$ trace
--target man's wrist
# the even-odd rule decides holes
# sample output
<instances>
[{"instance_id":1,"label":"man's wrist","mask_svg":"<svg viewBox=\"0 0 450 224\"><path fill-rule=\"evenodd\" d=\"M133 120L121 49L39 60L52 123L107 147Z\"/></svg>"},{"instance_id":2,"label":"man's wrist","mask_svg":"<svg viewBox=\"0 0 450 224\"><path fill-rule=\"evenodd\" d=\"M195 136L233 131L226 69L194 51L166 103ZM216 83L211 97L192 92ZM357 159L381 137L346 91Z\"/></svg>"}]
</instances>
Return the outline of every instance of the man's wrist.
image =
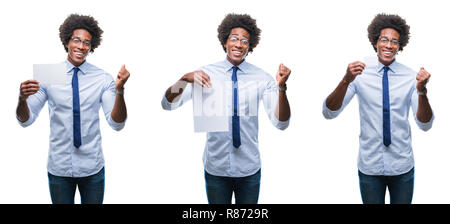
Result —
<instances>
[{"instance_id":1,"label":"man's wrist","mask_svg":"<svg viewBox=\"0 0 450 224\"><path fill-rule=\"evenodd\" d=\"M20 95L19 95L19 101L22 102L26 102L27 98L28 98L28 96Z\"/></svg>"},{"instance_id":2,"label":"man's wrist","mask_svg":"<svg viewBox=\"0 0 450 224\"><path fill-rule=\"evenodd\" d=\"M348 86L351 82L344 78L343 78L341 82L342 84Z\"/></svg>"},{"instance_id":3,"label":"man's wrist","mask_svg":"<svg viewBox=\"0 0 450 224\"><path fill-rule=\"evenodd\" d=\"M418 88L417 91L418 95L422 95L426 96L427 92L427 91L426 87L422 87L424 88Z\"/></svg>"},{"instance_id":4,"label":"man's wrist","mask_svg":"<svg viewBox=\"0 0 450 224\"><path fill-rule=\"evenodd\" d=\"M124 88L116 88L116 94L119 95L124 95Z\"/></svg>"},{"instance_id":5,"label":"man's wrist","mask_svg":"<svg viewBox=\"0 0 450 224\"><path fill-rule=\"evenodd\" d=\"M180 81L187 82L189 82L188 76L193 72L190 72L185 74L180 78Z\"/></svg>"},{"instance_id":6,"label":"man's wrist","mask_svg":"<svg viewBox=\"0 0 450 224\"><path fill-rule=\"evenodd\" d=\"M281 85L279 85L278 88L279 91L286 91L287 89L287 85L285 84Z\"/></svg>"}]
</instances>

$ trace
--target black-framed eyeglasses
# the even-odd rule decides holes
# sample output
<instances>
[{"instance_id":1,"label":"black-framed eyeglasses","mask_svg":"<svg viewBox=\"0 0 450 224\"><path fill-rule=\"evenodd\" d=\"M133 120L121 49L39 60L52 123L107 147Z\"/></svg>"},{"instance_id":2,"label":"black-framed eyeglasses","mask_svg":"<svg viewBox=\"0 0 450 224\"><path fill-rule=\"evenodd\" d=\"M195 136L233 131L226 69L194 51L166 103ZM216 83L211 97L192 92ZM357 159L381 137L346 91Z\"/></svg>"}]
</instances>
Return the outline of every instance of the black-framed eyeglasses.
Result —
<instances>
[{"instance_id":1,"label":"black-framed eyeglasses","mask_svg":"<svg viewBox=\"0 0 450 224\"><path fill-rule=\"evenodd\" d=\"M396 39L392 39L390 40L386 37L380 37L379 40L381 43L386 45L389 41L392 45L397 46L399 43L400 42Z\"/></svg>"},{"instance_id":2,"label":"black-framed eyeglasses","mask_svg":"<svg viewBox=\"0 0 450 224\"><path fill-rule=\"evenodd\" d=\"M91 42L89 40L81 41L82 40L77 37L74 37L70 39L74 42L73 43L77 44L82 43L84 46L89 47L91 46Z\"/></svg>"},{"instance_id":3,"label":"black-framed eyeglasses","mask_svg":"<svg viewBox=\"0 0 450 224\"><path fill-rule=\"evenodd\" d=\"M238 43L236 42L240 41L240 43L247 46L248 44L249 46L249 40L245 39L240 39L234 36L230 36L229 39L232 43Z\"/></svg>"}]
</instances>

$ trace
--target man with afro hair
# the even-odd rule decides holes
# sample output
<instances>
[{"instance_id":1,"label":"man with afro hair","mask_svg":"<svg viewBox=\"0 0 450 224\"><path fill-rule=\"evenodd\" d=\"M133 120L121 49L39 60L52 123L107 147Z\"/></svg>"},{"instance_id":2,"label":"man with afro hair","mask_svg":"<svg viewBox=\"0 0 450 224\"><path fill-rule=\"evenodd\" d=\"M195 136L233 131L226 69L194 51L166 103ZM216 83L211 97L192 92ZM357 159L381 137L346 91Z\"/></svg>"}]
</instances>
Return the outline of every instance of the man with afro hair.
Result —
<instances>
[{"instance_id":1,"label":"man with afro hair","mask_svg":"<svg viewBox=\"0 0 450 224\"><path fill-rule=\"evenodd\" d=\"M223 61L201 67L195 71L187 73L181 77L179 81L167 89L162 100L162 107L167 110L174 110L193 97L194 88L203 88L202 92L212 88L213 90L224 89L229 100L214 102L226 108L229 115L229 130L224 132L208 132L203 159L206 188L208 202L212 204L230 204L235 193L235 204L257 204L259 195L261 172L260 157L258 143L258 113L257 107L262 100L269 119L276 128L283 130L288 127L290 118L290 109L286 93L286 83L291 71L284 65L280 64L276 76L276 80L266 72L245 60L248 53L253 51L259 42L261 30L256 26L256 20L245 14L228 14L218 28L218 37L226 57ZM216 80L226 80L221 82Z\"/></svg>"},{"instance_id":2,"label":"man with afro hair","mask_svg":"<svg viewBox=\"0 0 450 224\"><path fill-rule=\"evenodd\" d=\"M395 58L398 52L403 50L409 40L409 27L404 19L397 15L383 14L378 14L368 27L368 38L377 55L377 62L368 64L358 61L349 64L345 75L335 90L325 100L323 106L323 114L328 120L337 117L356 94L358 98L360 115L360 141L358 161L358 171L361 197L364 204L384 204L386 188L390 191L390 204L408 204L412 203L414 180L414 160L411 142L411 129L408 121L409 109L412 109L415 121L421 130L426 131L432 127L434 116L428 100L426 84L431 76L422 66L418 72L398 62Z\"/></svg>"},{"instance_id":3,"label":"man with afro hair","mask_svg":"<svg viewBox=\"0 0 450 224\"><path fill-rule=\"evenodd\" d=\"M127 116L127 111L124 98L124 85L130 75L123 64L115 80L111 75L86 61L88 54L98 47L102 39L102 31L93 17L83 15L73 14L68 16L59 29L60 33L60 38L65 50L68 54L67 59L62 63L66 69L66 74L61 74L67 77L67 83L60 85L52 85L41 83L37 80L28 80L21 83L19 100L16 112L17 119L24 128L31 125L37 118L47 100L50 118L50 142L48 162L48 174L50 193L53 204L73 204L77 185L80 193L81 203L85 204L102 204L104 194L104 161L101 144L101 137L99 123L99 110L102 106L108 124L115 130L119 131L124 127Z\"/></svg>"}]
</instances>

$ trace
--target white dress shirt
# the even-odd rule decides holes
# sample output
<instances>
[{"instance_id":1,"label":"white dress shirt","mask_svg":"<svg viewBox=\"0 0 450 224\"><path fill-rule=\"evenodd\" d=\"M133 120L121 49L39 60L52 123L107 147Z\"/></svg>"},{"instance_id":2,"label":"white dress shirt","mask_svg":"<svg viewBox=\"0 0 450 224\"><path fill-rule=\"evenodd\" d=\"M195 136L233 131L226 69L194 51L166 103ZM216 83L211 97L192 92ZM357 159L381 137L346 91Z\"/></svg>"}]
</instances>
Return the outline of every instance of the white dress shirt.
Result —
<instances>
[{"instance_id":1,"label":"white dress shirt","mask_svg":"<svg viewBox=\"0 0 450 224\"><path fill-rule=\"evenodd\" d=\"M37 118L46 101L48 101L48 105L50 120L50 144L48 160L48 172L55 176L74 177L83 177L92 175L98 173L104 166L104 159L102 151L101 136L99 126L99 109L102 106L108 124L115 130L120 130L125 126L125 121L121 123L117 123L111 119L111 112L115 102L115 82L111 75L93 65L86 62L79 66L78 78L79 88L81 131L82 144L79 148L75 148L73 141L73 114L72 87L71 82L74 71L74 66L67 60L63 62L66 66L67 83L63 85L54 85L48 86L41 84L38 92L28 97L27 102L30 112L30 116L28 120L24 122L18 122L24 127L31 125Z\"/></svg>"},{"instance_id":2,"label":"white dress shirt","mask_svg":"<svg viewBox=\"0 0 450 224\"><path fill-rule=\"evenodd\" d=\"M383 92L382 85L383 69L384 65L379 62L376 66L366 67L360 76L359 74L354 81L349 84L341 108L335 111L328 109L324 100L323 107L323 114L328 120L337 117L351 100L355 94L358 96L360 119L360 127L358 165L358 169L363 173L369 175L381 175L390 176L403 174L411 170L414 166L414 158L411 143L411 130L408 119L410 107L412 109L415 120L419 128L425 131L430 129L434 119L434 115L429 122L423 123L418 120L416 114L418 107L418 96L416 88L416 78L417 72L395 61L389 66L388 77L389 87L391 134L391 143L388 147L383 144Z\"/></svg>"},{"instance_id":3,"label":"white dress shirt","mask_svg":"<svg viewBox=\"0 0 450 224\"><path fill-rule=\"evenodd\" d=\"M210 76L211 80L215 79L230 80L229 84L226 89L226 95L229 100L224 100L225 106L229 116L229 130L226 132L208 132L203 158L204 167L207 173L217 176L234 177L243 177L252 175L258 171L261 167L260 156L258 148L258 110L260 101L262 100L266 112L273 125L278 129L283 130L287 128L289 124L289 120L283 122L278 120L275 114L276 107L278 102L278 87L273 77L261 69L245 61L242 62L238 67L237 75L238 85L240 127L241 145L238 149L233 147L232 140L232 91L231 78L233 69L233 65L227 59L216 63L204 66L199 69L203 71ZM180 98L176 101L171 103L163 96L162 103L162 107L167 110L172 110L177 108L192 98L192 94L193 84L188 84L184 90Z\"/></svg>"}]
</instances>

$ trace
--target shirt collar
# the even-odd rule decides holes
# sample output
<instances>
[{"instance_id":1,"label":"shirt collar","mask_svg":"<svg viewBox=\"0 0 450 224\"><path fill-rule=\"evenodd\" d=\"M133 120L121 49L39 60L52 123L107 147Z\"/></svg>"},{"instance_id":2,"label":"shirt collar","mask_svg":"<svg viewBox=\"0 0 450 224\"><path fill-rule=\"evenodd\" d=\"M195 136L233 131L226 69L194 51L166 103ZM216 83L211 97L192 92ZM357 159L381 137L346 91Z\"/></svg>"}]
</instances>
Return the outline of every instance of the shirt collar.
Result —
<instances>
[{"instance_id":1,"label":"shirt collar","mask_svg":"<svg viewBox=\"0 0 450 224\"><path fill-rule=\"evenodd\" d=\"M247 73L249 70L249 63L248 63L244 60L242 63L237 66L242 73ZM226 71L233 70L231 69L235 66L233 64L226 59L223 62L225 66L225 71Z\"/></svg>"},{"instance_id":2,"label":"shirt collar","mask_svg":"<svg viewBox=\"0 0 450 224\"><path fill-rule=\"evenodd\" d=\"M395 72L398 71L399 65L395 59L394 62L393 62L388 66L390 71L393 73L397 73ZM385 65L378 61L377 68L378 73L382 72L382 71L385 66Z\"/></svg>"},{"instance_id":3,"label":"shirt collar","mask_svg":"<svg viewBox=\"0 0 450 224\"><path fill-rule=\"evenodd\" d=\"M82 73L81 74L85 75L87 72L88 68L88 64L85 59L85 61L78 67L79 69ZM72 73L72 71L75 66L66 59L64 62L65 62L67 70L66 69L67 73Z\"/></svg>"}]
</instances>

